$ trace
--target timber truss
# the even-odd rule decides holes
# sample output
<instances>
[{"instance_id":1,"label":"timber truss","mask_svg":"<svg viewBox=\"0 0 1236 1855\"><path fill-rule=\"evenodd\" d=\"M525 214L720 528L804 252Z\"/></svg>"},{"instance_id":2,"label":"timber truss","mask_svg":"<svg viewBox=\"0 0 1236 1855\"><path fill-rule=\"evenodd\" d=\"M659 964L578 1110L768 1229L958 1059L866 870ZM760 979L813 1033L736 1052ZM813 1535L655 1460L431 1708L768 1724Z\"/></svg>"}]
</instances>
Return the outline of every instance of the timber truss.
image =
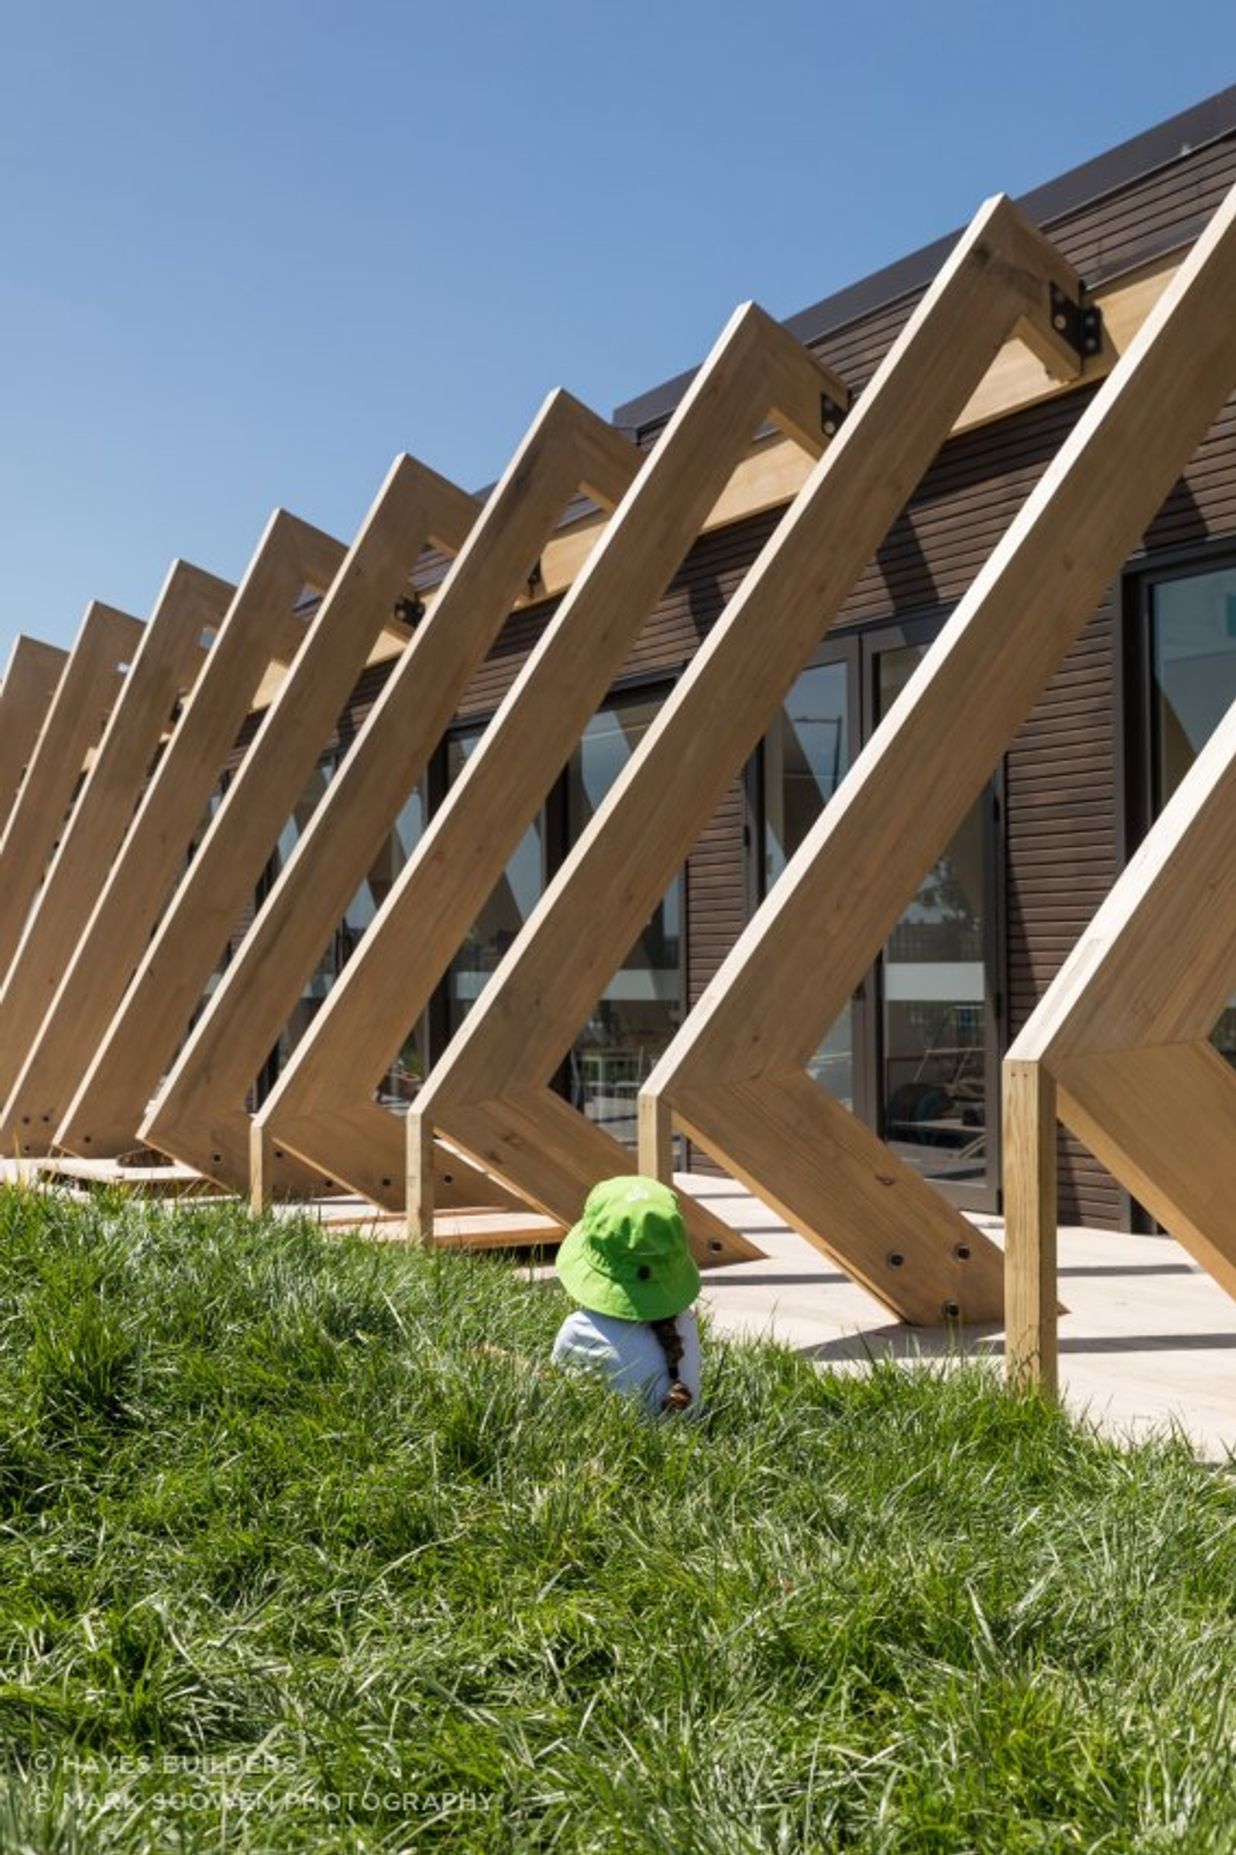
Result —
<instances>
[{"instance_id":1,"label":"timber truss","mask_svg":"<svg viewBox=\"0 0 1236 1855\"><path fill-rule=\"evenodd\" d=\"M150 1144L235 1190L249 1189L250 1130L245 1095L292 1012L321 954L453 716L568 503L581 488L595 503L612 509L629 486L643 457L633 445L570 395L556 391L546 402L493 493L306 828L160 1090L141 1131ZM273 1156L272 1189L284 1195L298 1184L298 1172L282 1151ZM115 1100L115 1084L102 1061L92 1089L102 1100ZM442 1160L443 1184L465 1186L455 1159ZM144 1013L132 1025L132 1043L140 1047ZM141 1079L144 1087L160 1057L156 1048Z\"/></svg>"},{"instance_id":2,"label":"timber truss","mask_svg":"<svg viewBox=\"0 0 1236 1855\"><path fill-rule=\"evenodd\" d=\"M640 1101L642 1164L663 1170L671 1116L885 1303L915 1322L996 1317L1001 1307L999 1275L971 1225L920 1186L915 1174L806 1075L805 1064L888 937L921 880L944 851L1001 755L1236 383L1236 190L1193 248L965 596L651 1077ZM1070 1067L1069 1096L1094 1143L1115 1117L1116 1088L1087 1087ZM1186 1080L1219 1075L1219 1059L1201 1050L1180 1061L1172 1085L1183 1108ZM1211 1190L1219 1173L1212 1141L1196 1176ZM1089 939L1077 956L1077 971L1087 968Z\"/></svg>"},{"instance_id":3,"label":"timber truss","mask_svg":"<svg viewBox=\"0 0 1236 1855\"><path fill-rule=\"evenodd\" d=\"M376 1202L398 1208L405 1200L404 1126L374 1101L374 1084L415 1022L659 600L761 425L769 418L815 457L827 444L828 409L846 403L846 390L776 323L751 304L736 312L605 529L480 742L260 1113L254 1125L254 1190L267 1197L287 1151L308 1157ZM528 1157L538 1177L522 1195L559 1218L577 1211L583 1182L612 1167L610 1141L581 1120L571 1149L539 1145ZM756 1253L703 1206L686 1206L689 1230L701 1256L717 1261Z\"/></svg>"},{"instance_id":4,"label":"timber truss","mask_svg":"<svg viewBox=\"0 0 1236 1855\"><path fill-rule=\"evenodd\" d=\"M154 760L180 701L187 695L205 659L207 643L222 621L235 588L196 567L178 561L171 569L150 620L145 627L74 808L27 918L0 995L0 1096L8 1095L21 1057L36 1036L134 814Z\"/></svg>"},{"instance_id":5,"label":"timber truss","mask_svg":"<svg viewBox=\"0 0 1236 1855\"><path fill-rule=\"evenodd\" d=\"M1010 1050L1004 1066L1006 1239L1009 1275L1008 1360L1013 1377L1055 1388L1057 1374L1056 1289L1056 1118L1068 1126L1230 1294L1236 1295L1236 1075L1208 1038L1236 982L1236 707L1212 735Z\"/></svg>"}]
</instances>

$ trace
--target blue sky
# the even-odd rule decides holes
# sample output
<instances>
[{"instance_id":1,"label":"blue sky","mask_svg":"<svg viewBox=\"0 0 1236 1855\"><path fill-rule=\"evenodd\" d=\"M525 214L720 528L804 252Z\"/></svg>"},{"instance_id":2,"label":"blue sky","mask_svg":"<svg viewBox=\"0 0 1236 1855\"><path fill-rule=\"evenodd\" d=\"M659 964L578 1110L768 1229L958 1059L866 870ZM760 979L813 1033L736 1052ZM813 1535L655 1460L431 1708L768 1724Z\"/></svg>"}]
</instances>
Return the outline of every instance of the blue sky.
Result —
<instances>
[{"instance_id":1,"label":"blue sky","mask_svg":"<svg viewBox=\"0 0 1236 1855\"><path fill-rule=\"evenodd\" d=\"M563 383L603 412L699 359L737 301L751 296L783 316L961 223L985 194L1024 191L1236 80L1236 10L1215 0L885 4L644 0L419 5L418 0L38 0L0 0L0 663L18 630L64 643L93 596L146 616L173 556L235 578L277 504L349 539L394 454L408 449L469 488L493 479L550 386Z\"/></svg>"}]
</instances>

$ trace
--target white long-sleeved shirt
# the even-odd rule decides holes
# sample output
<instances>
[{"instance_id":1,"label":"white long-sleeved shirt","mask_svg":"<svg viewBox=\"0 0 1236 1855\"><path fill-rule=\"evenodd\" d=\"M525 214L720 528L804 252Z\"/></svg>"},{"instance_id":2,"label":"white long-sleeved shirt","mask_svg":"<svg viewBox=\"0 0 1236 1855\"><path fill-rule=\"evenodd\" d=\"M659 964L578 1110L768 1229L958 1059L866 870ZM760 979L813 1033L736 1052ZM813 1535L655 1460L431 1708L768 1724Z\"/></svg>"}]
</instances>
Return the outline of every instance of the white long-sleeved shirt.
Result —
<instances>
[{"instance_id":1,"label":"white long-sleeved shirt","mask_svg":"<svg viewBox=\"0 0 1236 1855\"><path fill-rule=\"evenodd\" d=\"M650 1327L642 1322L630 1321L580 1308L566 1318L555 1339L551 1355L554 1362L600 1371L617 1391L642 1398L648 1411L659 1412L671 1383L662 1348ZM684 1345L677 1375L699 1401L701 1373L698 1327L693 1309L677 1315L678 1330Z\"/></svg>"}]
</instances>

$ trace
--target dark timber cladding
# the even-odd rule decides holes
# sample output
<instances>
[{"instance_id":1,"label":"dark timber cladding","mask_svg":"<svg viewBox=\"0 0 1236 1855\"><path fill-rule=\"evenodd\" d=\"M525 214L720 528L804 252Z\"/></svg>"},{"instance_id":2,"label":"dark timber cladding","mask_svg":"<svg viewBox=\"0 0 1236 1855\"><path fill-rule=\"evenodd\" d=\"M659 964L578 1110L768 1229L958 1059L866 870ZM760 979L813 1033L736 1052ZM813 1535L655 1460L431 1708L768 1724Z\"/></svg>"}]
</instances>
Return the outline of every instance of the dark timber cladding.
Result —
<instances>
[{"instance_id":1,"label":"dark timber cladding","mask_svg":"<svg viewBox=\"0 0 1236 1855\"><path fill-rule=\"evenodd\" d=\"M1117 682L1122 604L1117 587L1099 609L1005 757L1005 1044L1019 1030L1118 873L1123 852L1123 705ZM968 432L949 442L850 597L833 631L941 612L963 594L1083 408L1088 394L1075 393ZM1118 275L1190 241L1236 178L1236 96L1234 89L1020 201L1091 284ZM774 525L774 511L707 534L694 547L624 666L624 676L672 680L706 635ZM791 320L790 328L856 389L869 379L952 242L945 240ZM698 841L687 867L686 913L688 994L694 1003L732 945L751 910L745 791L736 783ZM1151 527L1133 571L1162 553L1236 533L1236 409L1229 405ZM1111 1227L1127 1225L1130 1213L1125 1193L1081 1145L1062 1135L1060 1176L1061 1220ZM553 608L548 603L513 615L461 705L460 719L488 715L505 695ZM618 411L615 421L650 443L691 377L684 376ZM346 741L373 700L387 667L368 670L338 728Z\"/></svg>"}]
</instances>

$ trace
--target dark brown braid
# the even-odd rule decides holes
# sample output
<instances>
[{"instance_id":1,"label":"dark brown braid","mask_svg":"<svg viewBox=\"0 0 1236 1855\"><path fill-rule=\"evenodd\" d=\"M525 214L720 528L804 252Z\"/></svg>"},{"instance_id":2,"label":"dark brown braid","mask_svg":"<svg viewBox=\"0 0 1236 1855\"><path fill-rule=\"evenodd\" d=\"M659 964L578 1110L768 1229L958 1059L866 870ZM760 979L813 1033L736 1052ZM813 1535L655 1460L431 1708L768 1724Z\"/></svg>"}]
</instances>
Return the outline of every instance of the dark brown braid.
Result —
<instances>
[{"instance_id":1,"label":"dark brown braid","mask_svg":"<svg viewBox=\"0 0 1236 1855\"><path fill-rule=\"evenodd\" d=\"M677 1328L676 1318L671 1316L648 1323L662 1350L671 1382L661 1406L663 1413L685 1410L693 1401L692 1391L677 1374L684 1350L683 1339Z\"/></svg>"}]
</instances>

